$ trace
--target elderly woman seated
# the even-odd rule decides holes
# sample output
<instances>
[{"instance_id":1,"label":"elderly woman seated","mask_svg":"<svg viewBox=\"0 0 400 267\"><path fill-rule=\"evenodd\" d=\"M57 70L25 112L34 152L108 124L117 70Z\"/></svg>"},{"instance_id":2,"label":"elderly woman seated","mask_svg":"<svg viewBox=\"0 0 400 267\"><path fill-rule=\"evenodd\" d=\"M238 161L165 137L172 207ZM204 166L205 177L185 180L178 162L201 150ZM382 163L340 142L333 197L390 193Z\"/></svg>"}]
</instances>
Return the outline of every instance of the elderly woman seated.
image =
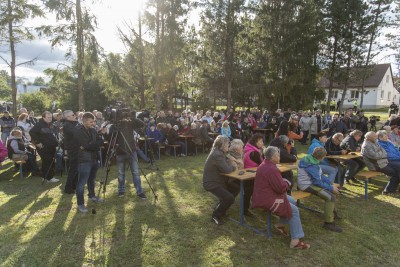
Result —
<instances>
[{"instance_id":1,"label":"elderly woman seated","mask_svg":"<svg viewBox=\"0 0 400 267\"><path fill-rule=\"evenodd\" d=\"M280 162L280 150L276 147L270 146L263 150L265 160L258 168L254 184L254 188L252 202L252 207L266 209L270 211L274 214L280 217L279 224L275 225L276 229L287 237L289 234L284 224L289 224L291 239L290 248L303 249L307 249L311 247L309 245L299 239L304 237L299 211L296 205L296 202L293 197L287 195L286 192L290 187L290 182L282 177L280 172L276 165Z\"/></svg>"},{"instance_id":2,"label":"elderly woman seated","mask_svg":"<svg viewBox=\"0 0 400 267\"><path fill-rule=\"evenodd\" d=\"M215 140L212 148L206 160L203 175L203 185L204 189L210 192L218 198L219 202L213 212L211 221L218 225L224 224L222 217L226 216L226 212L233 203L235 198L239 191L236 184L229 183L229 178L221 174L233 172L236 169L229 161L226 155L229 148L229 138L225 136L219 135Z\"/></svg>"}]
</instances>

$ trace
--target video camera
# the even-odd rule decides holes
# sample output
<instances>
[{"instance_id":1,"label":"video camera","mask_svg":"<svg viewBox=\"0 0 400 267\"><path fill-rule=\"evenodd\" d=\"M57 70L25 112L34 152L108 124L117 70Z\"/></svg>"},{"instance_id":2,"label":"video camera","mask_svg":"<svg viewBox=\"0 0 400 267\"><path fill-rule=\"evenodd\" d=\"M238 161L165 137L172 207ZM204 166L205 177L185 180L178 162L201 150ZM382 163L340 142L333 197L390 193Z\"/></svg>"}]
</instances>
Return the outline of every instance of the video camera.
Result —
<instances>
[{"instance_id":1,"label":"video camera","mask_svg":"<svg viewBox=\"0 0 400 267\"><path fill-rule=\"evenodd\" d=\"M136 112L135 111L131 111L129 108L125 107L122 101L116 101L115 103L109 106L104 109L104 117L106 121L108 121L112 124L117 124L123 120L132 120L137 117L136 116Z\"/></svg>"}]
</instances>

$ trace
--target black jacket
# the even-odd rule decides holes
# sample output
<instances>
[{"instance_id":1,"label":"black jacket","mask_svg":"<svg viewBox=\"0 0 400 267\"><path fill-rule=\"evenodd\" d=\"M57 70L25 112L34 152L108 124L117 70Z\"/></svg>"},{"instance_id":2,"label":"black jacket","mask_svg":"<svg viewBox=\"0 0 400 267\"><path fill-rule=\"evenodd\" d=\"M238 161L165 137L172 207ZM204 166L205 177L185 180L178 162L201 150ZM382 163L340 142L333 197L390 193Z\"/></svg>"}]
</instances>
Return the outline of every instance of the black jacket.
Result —
<instances>
[{"instance_id":1,"label":"black jacket","mask_svg":"<svg viewBox=\"0 0 400 267\"><path fill-rule=\"evenodd\" d=\"M356 140L352 136L348 135L349 136L346 136L342 142L341 141L340 147L345 150L350 150L354 153L359 145Z\"/></svg>"},{"instance_id":2,"label":"black jacket","mask_svg":"<svg viewBox=\"0 0 400 267\"><path fill-rule=\"evenodd\" d=\"M87 129L81 124L79 124L74 132L74 142L78 143L79 148L78 153L78 160L80 163L85 162L89 162L94 161L98 159L98 153L100 148L103 144L103 140L100 135L99 136L94 128Z\"/></svg>"},{"instance_id":3,"label":"black jacket","mask_svg":"<svg viewBox=\"0 0 400 267\"><path fill-rule=\"evenodd\" d=\"M34 126L29 132L30 135L33 143L37 144L41 143L44 147L44 149L49 148L53 148L57 147L58 143L56 130L52 123L48 124L41 118Z\"/></svg>"},{"instance_id":4,"label":"black jacket","mask_svg":"<svg viewBox=\"0 0 400 267\"><path fill-rule=\"evenodd\" d=\"M297 152L295 148L293 147L291 147L291 149L290 154L288 151L284 145L283 145L279 139L280 138L276 138L271 141L270 146L274 146L279 148L280 150L280 163L292 163L297 161Z\"/></svg>"},{"instance_id":5,"label":"black jacket","mask_svg":"<svg viewBox=\"0 0 400 267\"><path fill-rule=\"evenodd\" d=\"M332 137L331 137L329 138L328 138L326 143L325 144L325 148L327 152L327 155L341 155L342 153L342 147L341 149L340 145L335 145L332 139Z\"/></svg>"},{"instance_id":6,"label":"black jacket","mask_svg":"<svg viewBox=\"0 0 400 267\"><path fill-rule=\"evenodd\" d=\"M116 138L115 142L116 146L116 154L121 155L125 155L130 154L135 151L137 147L136 144L137 140L135 140L134 135L134 131L138 132L142 132L142 128L146 125L140 120L135 118L131 120L124 120L120 121L118 125L112 125L109 132L108 139L109 139L114 135ZM111 145L112 145L112 140L108 140Z\"/></svg>"},{"instance_id":7,"label":"black jacket","mask_svg":"<svg viewBox=\"0 0 400 267\"><path fill-rule=\"evenodd\" d=\"M68 151L68 153L75 152L77 152L79 147L77 143L78 142L74 142L74 133L78 124L78 122L76 121L68 121L66 120L63 127L64 141L64 149Z\"/></svg>"}]
</instances>

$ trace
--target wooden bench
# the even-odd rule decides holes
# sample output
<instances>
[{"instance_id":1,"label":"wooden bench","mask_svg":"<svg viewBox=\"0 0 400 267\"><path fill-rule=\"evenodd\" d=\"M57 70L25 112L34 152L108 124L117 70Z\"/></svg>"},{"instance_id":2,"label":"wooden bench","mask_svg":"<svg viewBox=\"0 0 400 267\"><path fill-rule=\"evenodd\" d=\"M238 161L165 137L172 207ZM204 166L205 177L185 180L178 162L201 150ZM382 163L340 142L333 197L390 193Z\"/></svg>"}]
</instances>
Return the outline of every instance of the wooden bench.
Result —
<instances>
[{"instance_id":1,"label":"wooden bench","mask_svg":"<svg viewBox=\"0 0 400 267\"><path fill-rule=\"evenodd\" d=\"M381 172L377 171L362 171L358 173L354 176L358 179L364 181L364 189L365 193L364 198L366 200L368 200L368 184L370 179L380 176L385 175Z\"/></svg>"},{"instance_id":2,"label":"wooden bench","mask_svg":"<svg viewBox=\"0 0 400 267\"><path fill-rule=\"evenodd\" d=\"M161 149L165 149L165 145L161 144L158 144L158 157L160 161L161 153Z\"/></svg>"},{"instance_id":3,"label":"wooden bench","mask_svg":"<svg viewBox=\"0 0 400 267\"><path fill-rule=\"evenodd\" d=\"M300 200L308 197L311 196L311 193L302 191L292 191L291 194L291 196L295 199L297 203L296 205L299 206L300 204ZM270 238L272 237L271 228L272 228L271 217L271 213L268 209L267 214L267 237Z\"/></svg>"},{"instance_id":4,"label":"wooden bench","mask_svg":"<svg viewBox=\"0 0 400 267\"><path fill-rule=\"evenodd\" d=\"M176 149L177 147L181 147L181 145L167 145L168 147L172 147L174 150L174 157L176 157Z\"/></svg>"}]
</instances>

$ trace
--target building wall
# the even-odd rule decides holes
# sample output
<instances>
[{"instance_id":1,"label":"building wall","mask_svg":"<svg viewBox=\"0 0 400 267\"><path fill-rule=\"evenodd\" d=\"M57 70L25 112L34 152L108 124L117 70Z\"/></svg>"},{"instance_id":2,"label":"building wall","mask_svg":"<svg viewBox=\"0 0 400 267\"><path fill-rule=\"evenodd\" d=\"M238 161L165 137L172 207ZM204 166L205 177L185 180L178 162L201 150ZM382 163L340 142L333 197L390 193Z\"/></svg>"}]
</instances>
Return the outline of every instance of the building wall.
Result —
<instances>
[{"instance_id":1,"label":"building wall","mask_svg":"<svg viewBox=\"0 0 400 267\"><path fill-rule=\"evenodd\" d=\"M390 69L389 67L383 79L378 87L374 88L365 88L366 92L364 93L363 108L366 109L375 109L383 107L388 107L393 102L400 105L400 93L394 88ZM359 106L361 101L361 92L357 93L358 89L354 88L348 88L345 99L342 107L352 107L356 98ZM341 98L342 94L342 90L338 90L334 89L334 96L333 100L337 101ZM328 96L328 89L326 89L326 99Z\"/></svg>"}]
</instances>

